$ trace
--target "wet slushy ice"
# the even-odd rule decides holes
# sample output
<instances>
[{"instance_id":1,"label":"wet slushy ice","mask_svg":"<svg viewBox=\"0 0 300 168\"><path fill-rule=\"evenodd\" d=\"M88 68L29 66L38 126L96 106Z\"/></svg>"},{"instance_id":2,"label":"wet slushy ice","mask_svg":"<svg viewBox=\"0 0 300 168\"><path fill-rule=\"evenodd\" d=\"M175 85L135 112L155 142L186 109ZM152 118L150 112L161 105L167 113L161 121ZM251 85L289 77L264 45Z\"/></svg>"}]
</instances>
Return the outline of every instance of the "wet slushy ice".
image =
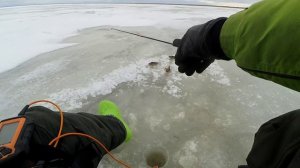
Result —
<instances>
[{"instance_id":1,"label":"wet slushy ice","mask_svg":"<svg viewBox=\"0 0 300 168\"><path fill-rule=\"evenodd\" d=\"M132 141L117 148L114 152L120 158L127 161L134 167L149 167L154 162L165 167L201 167L205 168L234 167L243 164L253 142L254 134L262 123L276 116L297 108L299 97L297 93L270 82L253 77L237 67L233 61L229 62L217 61L202 74L197 74L190 78L177 72L177 68L171 56L176 52L174 48L149 41L121 34L109 36L111 32L106 32L107 36L115 38L125 36L133 41L144 42L146 46L139 50L137 45L130 50L130 54L126 53L120 54L126 57L123 61L128 63L110 72L106 78L99 81L95 81L88 87L105 86L112 81L125 81L117 85L109 94L97 95L103 93L102 89L92 92L83 103L83 107L77 110L95 113L99 101L105 99L112 100L118 104L134 133L134 137ZM105 157L99 167L119 167L110 158ZM161 34L167 34L162 30L155 30ZM173 29L174 36L180 34ZM146 32L145 28L137 28ZM170 65L170 71L165 71ZM133 31L130 27L125 29ZM111 56L112 60L117 59ZM123 48L124 43L121 42Z\"/></svg>"},{"instance_id":2,"label":"wet slushy ice","mask_svg":"<svg viewBox=\"0 0 300 168\"><path fill-rule=\"evenodd\" d=\"M6 112L0 114L1 119L16 115L23 105L33 100L44 99L52 100L61 105L63 109L69 112L77 112L82 111L96 114L98 102L105 99L111 100L118 104L126 120L133 131L133 139L128 144L123 144L113 152L119 158L127 162L133 167L148 167L157 164L166 168L232 168L244 163L253 142L254 134L261 124L272 118L298 108L299 107L300 94L271 82L254 77L238 68L234 62L216 61L202 74L197 74L191 77L178 73L172 57L176 51L174 47L116 32L110 30L110 26L102 26L80 30L78 34L64 40L64 43L77 44L42 54L10 70L0 74L0 101L2 105L0 110ZM130 27L114 26L121 29L145 34L165 40L172 40L182 36L186 28L175 29L167 27L140 26ZM106 155L98 166L102 168L109 168L120 167ZM194 17L189 20L189 26L210 19L210 16L201 19ZM186 12L191 12L186 9L181 9Z\"/></svg>"},{"instance_id":3,"label":"wet slushy ice","mask_svg":"<svg viewBox=\"0 0 300 168\"><path fill-rule=\"evenodd\" d=\"M153 80L147 81L152 84L148 86L139 86L139 84L129 83L123 84L117 87L111 94L97 98L90 98L88 101L92 103L83 108L92 113L96 110L97 102L102 99L108 99L117 102L123 110L125 117L129 124L133 128L134 134L133 141L124 145L115 151L118 157L128 161L135 167L147 167L149 152L156 153L158 164L161 159L165 162L164 167L212 167L216 168L221 167L237 167L238 164L243 164L253 142L255 132L262 123L278 115L294 108L285 108L277 103L290 101L296 108L297 102L297 95L291 102L287 97L274 100L274 96L281 93L269 88L272 84L257 80L244 73L239 74L245 76L244 81L234 74L230 75L226 73L230 79L236 79L236 81L230 80L231 85L229 86L212 81L210 75L196 75L196 77L188 78L183 77L183 79L180 83L181 92L179 97L171 95L162 91L168 81L171 80L168 76L163 76L153 84ZM105 158L102 163L103 167L117 167L113 161L109 158ZM235 65L232 63L225 64L223 69ZM177 74L173 66L171 72ZM263 90L268 90L268 94L264 94ZM163 70L164 66L156 68ZM255 86L255 82L262 86ZM224 64L220 63L220 67ZM248 76L251 80L247 80Z\"/></svg>"}]
</instances>

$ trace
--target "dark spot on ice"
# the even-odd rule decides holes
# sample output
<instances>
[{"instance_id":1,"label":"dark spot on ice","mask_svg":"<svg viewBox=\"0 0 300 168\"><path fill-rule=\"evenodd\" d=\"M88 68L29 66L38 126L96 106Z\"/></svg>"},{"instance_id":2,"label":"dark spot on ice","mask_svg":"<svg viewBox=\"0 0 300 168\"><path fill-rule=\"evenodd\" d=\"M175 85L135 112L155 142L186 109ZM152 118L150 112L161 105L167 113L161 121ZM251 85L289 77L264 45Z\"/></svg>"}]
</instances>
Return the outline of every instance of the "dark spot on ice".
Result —
<instances>
[{"instance_id":1,"label":"dark spot on ice","mask_svg":"<svg viewBox=\"0 0 300 168\"><path fill-rule=\"evenodd\" d=\"M159 150L152 150L154 151L150 151L146 156L146 161L148 166L153 167L161 167L165 166L165 165L167 161L167 155L166 153Z\"/></svg>"},{"instance_id":2,"label":"dark spot on ice","mask_svg":"<svg viewBox=\"0 0 300 168\"><path fill-rule=\"evenodd\" d=\"M147 64L152 67L155 66L156 66L160 63L158 62L151 62Z\"/></svg>"},{"instance_id":3,"label":"dark spot on ice","mask_svg":"<svg viewBox=\"0 0 300 168\"><path fill-rule=\"evenodd\" d=\"M175 56L169 56L170 59L175 59Z\"/></svg>"},{"instance_id":4,"label":"dark spot on ice","mask_svg":"<svg viewBox=\"0 0 300 168\"><path fill-rule=\"evenodd\" d=\"M93 11L87 11L84 13L89 14L95 14L97 12Z\"/></svg>"},{"instance_id":5,"label":"dark spot on ice","mask_svg":"<svg viewBox=\"0 0 300 168\"><path fill-rule=\"evenodd\" d=\"M168 74L171 70L171 67L169 66L165 68L165 70Z\"/></svg>"}]
</instances>

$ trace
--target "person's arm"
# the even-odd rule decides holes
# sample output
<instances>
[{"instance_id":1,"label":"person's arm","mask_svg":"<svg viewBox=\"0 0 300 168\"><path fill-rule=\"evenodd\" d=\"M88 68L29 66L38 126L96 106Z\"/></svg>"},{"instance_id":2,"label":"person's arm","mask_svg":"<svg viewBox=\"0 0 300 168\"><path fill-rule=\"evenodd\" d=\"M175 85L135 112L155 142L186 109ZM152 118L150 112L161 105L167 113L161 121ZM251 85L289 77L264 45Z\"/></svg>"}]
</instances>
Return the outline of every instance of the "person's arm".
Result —
<instances>
[{"instance_id":1,"label":"person's arm","mask_svg":"<svg viewBox=\"0 0 300 168\"><path fill-rule=\"evenodd\" d=\"M300 2L296 0L264 0L239 13L235 14L228 18L218 18L201 25L194 26L187 31L180 42L175 58L175 62L178 66L179 72L184 73L189 76L195 72L202 73L215 59L224 60L234 59L239 67L255 76L269 80L300 92L300 47L298 46L300 43L300 10L299 12Z\"/></svg>"},{"instance_id":2,"label":"person's arm","mask_svg":"<svg viewBox=\"0 0 300 168\"><path fill-rule=\"evenodd\" d=\"M297 0L278 0L265 0L251 6L251 7L229 17L224 24L221 30L220 40L222 48L227 57L234 59L239 67L255 76L269 80L295 90L300 91L300 9L300 2Z\"/></svg>"}]
</instances>

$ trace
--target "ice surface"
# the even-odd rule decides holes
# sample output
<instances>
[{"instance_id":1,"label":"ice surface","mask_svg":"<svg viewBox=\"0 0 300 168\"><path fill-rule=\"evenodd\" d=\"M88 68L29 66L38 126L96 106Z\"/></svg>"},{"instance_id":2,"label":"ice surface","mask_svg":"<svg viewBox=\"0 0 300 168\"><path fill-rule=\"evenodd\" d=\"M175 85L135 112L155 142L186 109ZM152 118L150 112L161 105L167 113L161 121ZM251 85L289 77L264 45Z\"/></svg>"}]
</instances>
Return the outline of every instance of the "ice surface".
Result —
<instances>
[{"instance_id":1,"label":"ice surface","mask_svg":"<svg viewBox=\"0 0 300 168\"><path fill-rule=\"evenodd\" d=\"M22 106L33 100L44 99L52 99L69 112L83 111L95 114L98 102L104 99L109 99L117 103L133 131L134 137L131 142L122 145L113 151L119 158L128 162L134 167L146 167L146 154L155 149L163 150L168 157L165 167L192 168L196 167L207 168L231 168L244 163L253 141L254 133L262 123L280 114L299 108L300 94L271 82L253 77L237 67L234 62L215 61L204 73L188 77L178 73L173 59L168 58L177 51L174 47L110 30L112 26L122 29L147 35L169 41L182 36L188 27L201 23L216 17L227 16L238 11L230 9L217 9L194 7L138 5L54 5L8 8L0 11L0 33L10 40L2 41L0 45L11 42L6 48L0 48L10 56L1 56L1 68L4 60L17 59L14 65L10 64L7 68L16 67L0 74L0 119L16 115ZM107 168L118 167L110 158L105 157L99 166ZM44 32L50 32L49 36L40 36ZM150 62L157 62L157 65L149 65ZM170 66L170 73L164 70ZM42 52L46 52L35 57L33 56ZM31 57L30 61L21 62Z\"/></svg>"},{"instance_id":2,"label":"ice surface","mask_svg":"<svg viewBox=\"0 0 300 168\"><path fill-rule=\"evenodd\" d=\"M23 1L15 0L2 0L0 3L0 7L20 6L29 5L36 5L41 4L39 5L54 4L87 4L116 3L159 3L180 4L212 4L217 5L215 4L222 5L242 5L251 4L258 1L259 0L243 0L243 3L239 0L63 0L65 1L57 0L42 0L44 1L36 0L27 0Z\"/></svg>"},{"instance_id":3,"label":"ice surface","mask_svg":"<svg viewBox=\"0 0 300 168\"><path fill-rule=\"evenodd\" d=\"M227 6L242 7L249 7L251 4L252 3L256 2L254 1L250 1L246 2L246 1L241 2L237 1L235 2L231 0L227 2L225 1L207 0L198 0L192 1L191 2L193 3L198 2L196 3L203 4L201 3L215 5Z\"/></svg>"},{"instance_id":4,"label":"ice surface","mask_svg":"<svg viewBox=\"0 0 300 168\"><path fill-rule=\"evenodd\" d=\"M2 8L0 12L0 45L1 54L0 61L0 72L10 69L31 58L39 54L72 45L72 43L59 43L65 38L76 34L83 28L107 25L114 26L153 26L178 28L187 27L180 20L190 19L198 15L195 10L180 12L175 12L177 8L165 6L160 6L144 7L142 11L138 9L143 7L132 6L116 5L112 7L109 5L86 5L83 7L80 5L74 5L70 6L66 5L53 5L49 6L16 7L10 8ZM210 9L203 8L203 19L213 18L222 15L228 15L228 10L218 10L218 13L211 13Z\"/></svg>"}]
</instances>

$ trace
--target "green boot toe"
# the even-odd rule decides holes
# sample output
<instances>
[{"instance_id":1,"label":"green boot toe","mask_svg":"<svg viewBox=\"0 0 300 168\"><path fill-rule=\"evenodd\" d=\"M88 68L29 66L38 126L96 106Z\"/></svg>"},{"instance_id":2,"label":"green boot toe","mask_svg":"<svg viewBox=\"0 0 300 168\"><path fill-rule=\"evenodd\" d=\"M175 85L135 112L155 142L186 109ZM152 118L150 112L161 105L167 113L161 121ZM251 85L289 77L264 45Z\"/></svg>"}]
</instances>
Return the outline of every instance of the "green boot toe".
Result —
<instances>
[{"instance_id":1,"label":"green boot toe","mask_svg":"<svg viewBox=\"0 0 300 168\"><path fill-rule=\"evenodd\" d=\"M102 101L101 101L98 106L98 112L100 115L107 116L113 116L120 120L123 124L125 126L126 132L126 137L125 142L129 142L132 137L132 131L129 127L128 125L124 120L117 105L114 103L110 101L106 100Z\"/></svg>"}]
</instances>

